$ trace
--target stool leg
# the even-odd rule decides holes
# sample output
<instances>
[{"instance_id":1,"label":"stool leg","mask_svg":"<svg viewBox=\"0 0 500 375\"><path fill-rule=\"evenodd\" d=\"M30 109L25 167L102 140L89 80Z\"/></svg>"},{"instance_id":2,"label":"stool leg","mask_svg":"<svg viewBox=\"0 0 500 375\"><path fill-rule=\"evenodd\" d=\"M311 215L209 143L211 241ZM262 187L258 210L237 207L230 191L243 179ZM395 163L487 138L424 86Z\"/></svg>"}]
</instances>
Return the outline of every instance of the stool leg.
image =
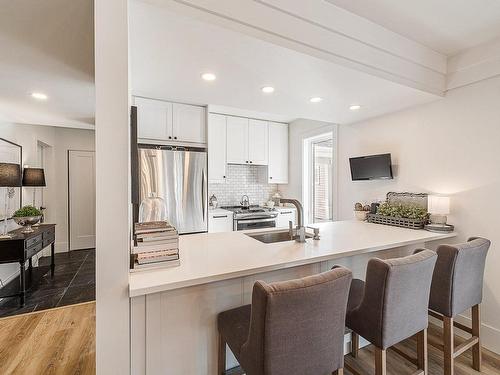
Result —
<instances>
[{"instance_id":1,"label":"stool leg","mask_svg":"<svg viewBox=\"0 0 500 375\"><path fill-rule=\"evenodd\" d=\"M375 347L375 375L387 375L387 368L386 351L377 347Z\"/></svg>"},{"instance_id":2,"label":"stool leg","mask_svg":"<svg viewBox=\"0 0 500 375\"><path fill-rule=\"evenodd\" d=\"M344 375L344 371L343 368L340 368L338 369L331 374L333 375Z\"/></svg>"},{"instance_id":3,"label":"stool leg","mask_svg":"<svg viewBox=\"0 0 500 375\"><path fill-rule=\"evenodd\" d=\"M218 343L219 343L218 348L218 370L217 374L220 375L224 375L226 370L226 343L224 339L220 333L219 332Z\"/></svg>"},{"instance_id":4,"label":"stool leg","mask_svg":"<svg viewBox=\"0 0 500 375\"><path fill-rule=\"evenodd\" d=\"M454 375L454 331L453 318L443 316L443 344L444 354L443 352L444 358L444 375Z\"/></svg>"},{"instance_id":5,"label":"stool leg","mask_svg":"<svg viewBox=\"0 0 500 375\"><path fill-rule=\"evenodd\" d=\"M480 328L481 323L480 316L480 305L476 305L472 307L472 336L478 338L478 343L472 347L473 365L474 370L479 371L480 373L482 364L481 351Z\"/></svg>"},{"instance_id":6,"label":"stool leg","mask_svg":"<svg viewBox=\"0 0 500 375\"><path fill-rule=\"evenodd\" d=\"M351 354L354 358L358 357L359 347L359 336L357 333L353 332L351 334Z\"/></svg>"},{"instance_id":7,"label":"stool leg","mask_svg":"<svg viewBox=\"0 0 500 375\"><path fill-rule=\"evenodd\" d=\"M425 329L417 334L417 359L418 369L423 370L425 375L429 374L428 373L428 358L427 335L427 329Z\"/></svg>"}]
</instances>

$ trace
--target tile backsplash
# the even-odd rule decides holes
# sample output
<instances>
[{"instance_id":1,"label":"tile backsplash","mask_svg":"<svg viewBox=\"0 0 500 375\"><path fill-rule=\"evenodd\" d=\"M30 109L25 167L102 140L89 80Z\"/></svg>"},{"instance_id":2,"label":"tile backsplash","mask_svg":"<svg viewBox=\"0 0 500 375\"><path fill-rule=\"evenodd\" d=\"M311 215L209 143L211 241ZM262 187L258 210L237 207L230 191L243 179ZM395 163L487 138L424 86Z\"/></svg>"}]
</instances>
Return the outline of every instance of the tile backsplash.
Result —
<instances>
[{"instance_id":1,"label":"tile backsplash","mask_svg":"<svg viewBox=\"0 0 500 375\"><path fill-rule=\"evenodd\" d=\"M226 172L226 183L209 183L208 187L209 193L209 198L213 193L217 198L219 207L224 206L239 205L242 195L248 195L251 204L262 204L269 200L277 190L277 184L269 184L263 181L259 181L259 172L262 168L266 168L265 166L243 165L228 164Z\"/></svg>"}]
</instances>

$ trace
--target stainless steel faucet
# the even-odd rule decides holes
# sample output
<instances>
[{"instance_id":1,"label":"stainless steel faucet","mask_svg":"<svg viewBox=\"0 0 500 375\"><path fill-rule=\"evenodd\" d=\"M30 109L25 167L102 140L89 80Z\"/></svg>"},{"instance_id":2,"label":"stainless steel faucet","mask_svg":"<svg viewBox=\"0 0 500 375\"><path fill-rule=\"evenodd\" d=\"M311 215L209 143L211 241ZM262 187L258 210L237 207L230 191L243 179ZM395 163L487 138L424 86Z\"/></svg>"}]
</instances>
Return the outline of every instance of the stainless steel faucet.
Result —
<instances>
[{"instance_id":1,"label":"stainless steel faucet","mask_svg":"<svg viewBox=\"0 0 500 375\"><path fill-rule=\"evenodd\" d=\"M249 197L247 195L243 195L241 199L240 204L243 208L248 208L250 206Z\"/></svg>"},{"instance_id":2,"label":"stainless steel faucet","mask_svg":"<svg viewBox=\"0 0 500 375\"><path fill-rule=\"evenodd\" d=\"M279 203L288 203L292 204L297 208L298 218L298 222L294 232L293 226L291 220L289 223L289 230L291 238L294 238L298 242L302 243L305 242L306 235L305 234L305 228L303 224L304 223L303 216L303 209L302 205L298 200L294 199L285 198L281 198Z\"/></svg>"}]
</instances>

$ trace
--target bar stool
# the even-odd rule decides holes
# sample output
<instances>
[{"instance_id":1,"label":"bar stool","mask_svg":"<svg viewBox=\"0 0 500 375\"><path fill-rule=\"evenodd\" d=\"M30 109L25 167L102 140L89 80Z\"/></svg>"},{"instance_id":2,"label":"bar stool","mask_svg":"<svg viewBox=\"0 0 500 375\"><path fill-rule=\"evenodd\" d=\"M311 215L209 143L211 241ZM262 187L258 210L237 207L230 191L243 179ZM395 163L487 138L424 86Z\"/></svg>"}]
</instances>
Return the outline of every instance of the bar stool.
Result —
<instances>
[{"instance_id":1,"label":"bar stool","mask_svg":"<svg viewBox=\"0 0 500 375\"><path fill-rule=\"evenodd\" d=\"M486 256L491 243L488 239L472 237L466 243L455 245L440 245L437 250L438 257L432 281L429 306L429 314L443 321L443 346L432 344L444 352L444 375L450 375L454 374L454 359L470 348L472 348L472 366L474 370L481 371L480 306L482 300L483 280ZM454 343L454 326L471 334L471 338L455 348ZM454 321L455 317L468 309L472 309L472 327L470 328Z\"/></svg>"},{"instance_id":2,"label":"bar stool","mask_svg":"<svg viewBox=\"0 0 500 375\"><path fill-rule=\"evenodd\" d=\"M219 346L218 375L225 374L226 342L247 375L310 375L343 374L344 334L345 313L352 275L351 270L340 267L331 271L299 279L269 284L259 280L253 285L252 304L222 312L218 316Z\"/></svg>"},{"instance_id":3,"label":"bar stool","mask_svg":"<svg viewBox=\"0 0 500 375\"><path fill-rule=\"evenodd\" d=\"M369 260L366 273L366 282L356 279L352 281L347 309L346 326L352 330L352 356L357 358L360 334L375 346L375 375L383 375L387 374L386 365L386 349L412 336L417 334L417 360L413 362L417 365L420 374L427 374L428 370L427 347L427 334L428 318L427 309L433 271L437 257L435 252L428 250L424 250L416 254L401 258L385 260L374 258ZM346 365L347 370L357 373L354 369Z\"/></svg>"}]
</instances>

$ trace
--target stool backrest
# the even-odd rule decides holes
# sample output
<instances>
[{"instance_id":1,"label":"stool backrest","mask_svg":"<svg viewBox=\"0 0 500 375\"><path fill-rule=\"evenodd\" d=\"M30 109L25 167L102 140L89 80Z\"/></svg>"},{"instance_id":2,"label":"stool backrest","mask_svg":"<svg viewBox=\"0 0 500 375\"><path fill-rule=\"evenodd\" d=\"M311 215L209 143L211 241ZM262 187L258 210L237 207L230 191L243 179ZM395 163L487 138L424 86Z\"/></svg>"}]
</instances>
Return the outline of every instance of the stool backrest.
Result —
<instances>
[{"instance_id":1,"label":"stool backrest","mask_svg":"<svg viewBox=\"0 0 500 375\"><path fill-rule=\"evenodd\" d=\"M429 307L435 311L449 317L453 317L461 313L467 309L482 302L483 280L486 256L491 243L488 239L472 237L465 243L454 245L440 245L437 250L438 258L433 277Z\"/></svg>"},{"instance_id":2,"label":"stool backrest","mask_svg":"<svg viewBox=\"0 0 500 375\"><path fill-rule=\"evenodd\" d=\"M382 260L377 258L370 259L367 266L365 292L359 310L366 319L364 323L370 327L368 331L372 333L372 337L366 337L379 348L385 349L425 329L428 324L428 305L432 276L437 256L435 252L428 250L423 250L417 254L395 259Z\"/></svg>"},{"instance_id":3,"label":"stool backrest","mask_svg":"<svg viewBox=\"0 0 500 375\"><path fill-rule=\"evenodd\" d=\"M254 285L252 299L252 310L249 337L242 349L246 356L251 356L252 369L245 368L248 374L271 375L309 375L328 374L343 366L345 317L347 302L352 275L351 271L345 268L339 267L333 270L305 278L269 284L258 280Z\"/></svg>"}]
</instances>

